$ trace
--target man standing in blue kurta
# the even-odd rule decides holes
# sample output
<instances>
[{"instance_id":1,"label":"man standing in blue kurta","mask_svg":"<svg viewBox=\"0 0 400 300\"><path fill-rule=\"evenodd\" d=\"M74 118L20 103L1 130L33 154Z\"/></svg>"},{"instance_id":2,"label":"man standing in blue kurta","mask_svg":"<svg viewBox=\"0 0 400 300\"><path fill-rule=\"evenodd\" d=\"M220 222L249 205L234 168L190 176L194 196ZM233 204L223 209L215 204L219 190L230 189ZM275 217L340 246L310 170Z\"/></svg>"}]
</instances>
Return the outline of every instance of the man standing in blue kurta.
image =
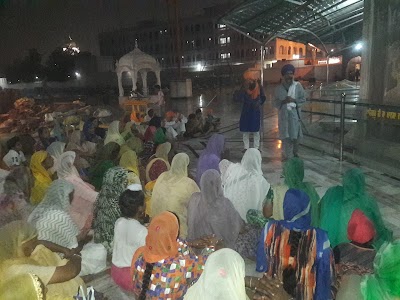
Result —
<instances>
[{"instance_id":1,"label":"man standing in blue kurta","mask_svg":"<svg viewBox=\"0 0 400 300\"><path fill-rule=\"evenodd\" d=\"M244 90L241 94L240 97L243 104L240 120L240 130L243 134L244 149L243 152L250 148L250 133L253 133L254 143L254 148L259 149L260 145L260 122L262 105L263 105L266 99L264 91L262 87L258 83L258 75L256 71L246 71L244 74Z\"/></svg>"},{"instance_id":2,"label":"man standing in blue kurta","mask_svg":"<svg viewBox=\"0 0 400 300\"><path fill-rule=\"evenodd\" d=\"M282 142L282 162L293 157L298 157L299 139L303 136L300 117L301 115L301 110L300 106L305 102L305 93L302 85L294 80L295 66L290 64L283 66L281 72L283 79L281 85L278 86L275 91L275 99L274 103L278 111L279 138Z\"/></svg>"}]
</instances>

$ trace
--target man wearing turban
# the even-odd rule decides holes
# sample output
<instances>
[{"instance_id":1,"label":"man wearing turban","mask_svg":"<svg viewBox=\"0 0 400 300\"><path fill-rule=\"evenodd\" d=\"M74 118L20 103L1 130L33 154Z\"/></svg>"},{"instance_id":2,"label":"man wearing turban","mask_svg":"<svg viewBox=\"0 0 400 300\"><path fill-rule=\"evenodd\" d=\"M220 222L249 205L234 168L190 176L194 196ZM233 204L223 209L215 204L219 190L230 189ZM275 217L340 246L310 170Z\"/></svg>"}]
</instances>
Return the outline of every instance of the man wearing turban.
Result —
<instances>
[{"instance_id":1,"label":"man wearing turban","mask_svg":"<svg viewBox=\"0 0 400 300\"><path fill-rule=\"evenodd\" d=\"M243 85L244 89L240 95L241 100L243 104L240 120L240 130L243 134L244 150L245 152L250 146L250 133L253 133L254 141L254 148L259 149L260 145L260 135L259 131L260 129L261 113L262 105L266 99L263 88L258 83L259 76L258 72L249 70L244 73L244 83Z\"/></svg>"},{"instance_id":2,"label":"man wearing turban","mask_svg":"<svg viewBox=\"0 0 400 300\"><path fill-rule=\"evenodd\" d=\"M295 66L288 64L282 67L281 73L283 78L281 85L278 86L275 91L275 106L278 110L279 139L282 141L282 161L286 161L294 156L298 158L299 139L303 136L302 131L300 115L300 107L305 101L305 93L303 87L299 82L294 81Z\"/></svg>"}]
</instances>

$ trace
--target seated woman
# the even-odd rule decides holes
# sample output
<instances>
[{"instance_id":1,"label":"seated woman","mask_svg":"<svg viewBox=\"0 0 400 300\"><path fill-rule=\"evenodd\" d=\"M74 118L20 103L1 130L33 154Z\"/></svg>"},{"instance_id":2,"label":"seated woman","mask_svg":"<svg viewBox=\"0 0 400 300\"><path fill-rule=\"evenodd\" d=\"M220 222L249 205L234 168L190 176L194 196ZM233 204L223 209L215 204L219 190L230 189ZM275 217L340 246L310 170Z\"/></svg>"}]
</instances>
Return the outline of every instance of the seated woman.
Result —
<instances>
[{"instance_id":1,"label":"seated woman","mask_svg":"<svg viewBox=\"0 0 400 300\"><path fill-rule=\"evenodd\" d=\"M348 224L348 237L351 242L338 245L334 249L335 260L337 265L338 275L340 286L338 293L336 299L357 299L357 297L348 297L356 291L350 293L346 287L358 277L359 280L361 276L373 273L373 264L376 252L371 245L375 235L375 229L372 222L359 210L357 208L353 213Z\"/></svg>"},{"instance_id":2,"label":"seated woman","mask_svg":"<svg viewBox=\"0 0 400 300\"><path fill-rule=\"evenodd\" d=\"M270 277L277 278L286 283L284 287L289 294L297 299L312 299L321 300L334 299L333 291L333 287L335 283L335 269L332 251L329 245L329 241L327 233L320 229L311 227L311 207L308 195L301 190L289 189L286 193L283 205L284 213L284 220L280 221L276 221L270 220L266 225L257 250L257 272L265 272Z\"/></svg>"},{"instance_id":3,"label":"seated woman","mask_svg":"<svg viewBox=\"0 0 400 300\"><path fill-rule=\"evenodd\" d=\"M188 290L183 300L199 300L203 299L212 300L244 300L248 299L245 287L245 263L242 257L233 250L224 248L213 253L209 256L205 265L204 270L198 281L192 286Z\"/></svg>"},{"instance_id":4,"label":"seated woman","mask_svg":"<svg viewBox=\"0 0 400 300\"><path fill-rule=\"evenodd\" d=\"M34 179L34 185L32 189L31 198L31 203L35 205L39 204L43 199L52 181L51 173L48 170L54 165L54 161L52 157L45 151L38 151L33 154L31 158L30 164L30 168Z\"/></svg>"},{"instance_id":5,"label":"seated woman","mask_svg":"<svg viewBox=\"0 0 400 300\"><path fill-rule=\"evenodd\" d=\"M40 127L38 130L38 140L34 146L35 151L45 151L50 145L52 143L56 141L56 138L52 137L51 137L49 128L45 127Z\"/></svg>"},{"instance_id":6,"label":"seated woman","mask_svg":"<svg viewBox=\"0 0 400 300\"><path fill-rule=\"evenodd\" d=\"M66 151L74 151L77 156L75 160L75 164L79 170L86 169L90 167L89 160L95 155L97 146L95 143L90 142L86 141L82 141L82 134L80 130L75 130L69 137L67 146L65 147Z\"/></svg>"},{"instance_id":7,"label":"seated woman","mask_svg":"<svg viewBox=\"0 0 400 300\"><path fill-rule=\"evenodd\" d=\"M65 143L56 141L57 142L54 142L46 149L47 153L51 155L53 159L54 163L52 168L49 170L52 175L56 174L59 167L60 162L59 161L60 156L64 153L66 145Z\"/></svg>"},{"instance_id":8,"label":"seated woman","mask_svg":"<svg viewBox=\"0 0 400 300\"><path fill-rule=\"evenodd\" d=\"M137 156L135 152L131 150L127 150L121 157L120 161L119 166L126 169L131 172L132 172L131 177L134 181L132 182L141 184L139 169L138 168L138 160Z\"/></svg>"},{"instance_id":9,"label":"seated woman","mask_svg":"<svg viewBox=\"0 0 400 300\"><path fill-rule=\"evenodd\" d=\"M232 201L235 208L239 213L243 220L247 223L246 214L251 209L262 210L264 201L270 188L270 185L263 175L261 168L262 158L258 149L250 148L245 153L242 159L241 163L234 164L226 160L222 160L219 166L220 168L223 188L225 197Z\"/></svg>"},{"instance_id":10,"label":"seated woman","mask_svg":"<svg viewBox=\"0 0 400 300\"><path fill-rule=\"evenodd\" d=\"M158 178L156 175L169 170L170 169L170 165L168 157L170 151L172 146L169 142L160 145L158 145L155 155L151 157L155 157L154 158L150 158L150 160L146 167L146 181L149 182L154 180Z\"/></svg>"},{"instance_id":11,"label":"seated woman","mask_svg":"<svg viewBox=\"0 0 400 300\"><path fill-rule=\"evenodd\" d=\"M221 182L221 177L217 170L207 170L203 175L200 182L201 192L193 194L188 205L188 240L196 239L206 235L213 235L223 240L226 247L233 249L240 253L242 257L246 257L251 259L255 259L255 251L261 231L261 229L245 224L230 200L224 197Z\"/></svg>"},{"instance_id":12,"label":"seated woman","mask_svg":"<svg viewBox=\"0 0 400 300\"><path fill-rule=\"evenodd\" d=\"M73 197L74 190L73 185L63 179L56 179L50 186L43 201L36 207L29 217L28 222L37 229L39 239L54 243L69 249L78 248L79 230L77 226L72 219L69 213L70 207L70 203Z\"/></svg>"},{"instance_id":13,"label":"seated woman","mask_svg":"<svg viewBox=\"0 0 400 300\"><path fill-rule=\"evenodd\" d=\"M104 176L104 180L103 185L95 203L94 218L93 226L94 232L94 243L101 243L106 249L109 254L111 254L113 250L114 226L117 219L121 217L121 213L119 205L119 198L129 185L128 170L119 167L115 167L108 170Z\"/></svg>"},{"instance_id":14,"label":"seated woman","mask_svg":"<svg viewBox=\"0 0 400 300\"><path fill-rule=\"evenodd\" d=\"M188 121L186 124L186 130L184 134L185 137L190 138L198 137L202 135L203 134L203 130L202 126L197 119L195 114L190 114L188 117Z\"/></svg>"},{"instance_id":15,"label":"seated woman","mask_svg":"<svg viewBox=\"0 0 400 300\"><path fill-rule=\"evenodd\" d=\"M118 157L118 154L120 150L120 146L117 143L112 142L108 143L108 144L98 148L96 155L95 161L92 167L90 168L89 173L90 182L95 188L98 192L101 189L104 175L108 170L117 165L116 161Z\"/></svg>"},{"instance_id":16,"label":"seated woman","mask_svg":"<svg viewBox=\"0 0 400 300\"><path fill-rule=\"evenodd\" d=\"M26 167L15 167L6 178L4 184L4 193L0 197L0 226L2 226L13 221L20 220L27 221L28 218L34 207L29 202L33 180L30 170Z\"/></svg>"},{"instance_id":17,"label":"seated woman","mask_svg":"<svg viewBox=\"0 0 400 300\"><path fill-rule=\"evenodd\" d=\"M29 273L24 273L8 279L4 280L4 283L0 284L0 299L15 300L24 299L37 300L41 300L46 299L46 293L44 284L41 281L36 275Z\"/></svg>"},{"instance_id":18,"label":"seated woman","mask_svg":"<svg viewBox=\"0 0 400 300\"><path fill-rule=\"evenodd\" d=\"M156 148L155 141L154 141L157 130L161 128L161 118L156 116L150 120L149 125L145 132L144 136L144 140L143 151L140 155L140 157L141 161L147 163L149 159L155 152L155 146Z\"/></svg>"},{"instance_id":19,"label":"seated woman","mask_svg":"<svg viewBox=\"0 0 400 300\"><path fill-rule=\"evenodd\" d=\"M20 221L16 221L6 225L0 229L0 239L2 243L0 250L0 283L4 285L5 281L27 273L34 273L46 287L46 300L67 299L71 299L76 293L80 285L85 286L81 278L77 277L81 268L81 257L67 249L54 244L38 240L36 230L27 224ZM66 259L61 259L58 253L63 253ZM22 298L26 300L32 298ZM22 287L20 285L18 292Z\"/></svg>"},{"instance_id":20,"label":"seated woman","mask_svg":"<svg viewBox=\"0 0 400 300\"><path fill-rule=\"evenodd\" d=\"M85 121L83 128L83 139L86 141L91 142L96 144L100 142L102 139L101 137L96 134L95 130L98 126L98 119L94 117L92 117Z\"/></svg>"},{"instance_id":21,"label":"seated woman","mask_svg":"<svg viewBox=\"0 0 400 300\"><path fill-rule=\"evenodd\" d=\"M164 168L157 168L148 173L149 177L152 181L150 181L146 184L144 189L145 195L145 211L147 216L148 216L152 215L151 210L152 205L151 202L153 190L157 180L161 174L169 170L170 168L169 166L165 171Z\"/></svg>"},{"instance_id":22,"label":"seated woman","mask_svg":"<svg viewBox=\"0 0 400 300\"><path fill-rule=\"evenodd\" d=\"M302 190L310 197L311 205L312 226L319 227L319 204L320 198L312 184L304 181L304 161L298 158L292 158L283 165L284 184L273 185L267 194L267 198L264 204L263 211L250 210L247 214L247 219L249 223L264 227L271 215L274 220L283 220L283 201L287 190L293 188Z\"/></svg>"},{"instance_id":23,"label":"seated woman","mask_svg":"<svg viewBox=\"0 0 400 300\"><path fill-rule=\"evenodd\" d=\"M120 131L120 121L115 121L111 122L108 128L107 134L104 143L104 145L106 145L111 142L117 143L120 146L125 143L125 141L123 137L121 136Z\"/></svg>"},{"instance_id":24,"label":"seated woman","mask_svg":"<svg viewBox=\"0 0 400 300\"><path fill-rule=\"evenodd\" d=\"M121 212L121 216L115 223L113 248L111 272L111 276L116 284L126 290L133 291L132 281L130 268L133 256L137 249L145 245L145 242L147 234L147 228L142 225L145 217L144 199L144 195L139 184L133 184L125 191L121 195L119 199L119 205Z\"/></svg>"},{"instance_id":25,"label":"seated woman","mask_svg":"<svg viewBox=\"0 0 400 300\"><path fill-rule=\"evenodd\" d=\"M220 134L215 134L211 136L204 151L201 154L198 161L197 169L196 182L199 183L202 175L206 170L213 169L219 171L219 164L224 151L225 141L225 137Z\"/></svg>"},{"instance_id":26,"label":"seated woman","mask_svg":"<svg viewBox=\"0 0 400 300\"><path fill-rule=\"evenodd\" d=\"M144 149L143 142L140 137L136 136L133 136L127 140L125 144L130 147L130 149L134 151L138 154L140 154L143 150Z\"/></svg>"},{"instance_id":27,"label":"seated woman","mask_svg":"<svg viewBox=\"0 0 400 300\"><path fill-rule=\"evenodd\" d=\"M190 160L187 154L183 153L179 153L173 158L170 171L162 173L157 180L152 195L151 206L151 217L154 217L164 211L170 211L178 215L181 222L181 237L186 239L187 233L187 206L192 194L200 191L196 183L188 177L188 167Z\"/></svg>"},{"instance_id":28,"label":"seated woman","mask_svg":"<svg viewBox=\"0 0 400 300\"><path fill-rule=\"evenodd\" d=\"M216 247L219 241L214 238L208 238L187 243L178 239L179 233L179 220L173 213L165 211L153 218L148 228L145 246L139 248L135 253L132 260L131 269L133 284L133 290L138 300L152 300L169 298L174 300L181 299L191 284L200 277L207 256L192 254L190 247L203 248L207 246Z\"/></svg>"},{"instance_id":29,"label":"seated woman","mask_svg":"<svg viewBox=\"0 0 400 300\"><path fill-rule=\"evenodd\" d=\"M79 175L78 172L74 166L75 158L75 152L68 151L60 156L60 167L58 173L58 178L63 179L73 185L74 193L69 212L73 221L74 221L81 233L81 234L85 235L91 228L93 217L94 204L98 195L93 186L83 181Z\"/></svg>"},{"instance_id":30,"label":"seated woman","mask_svg":"<svg viewBox=\"0 0 400 300\"><path fill-rule=\"evenodd\" d=\"M386 241L391 241L392 237L392 232L386 228L382 219L376 200L367 193L365 185L365 177L363 173L360 169L351 169L344 174L343 179L343 186L338 186L330 188L321 200L320 227L327 231L332 245L334 247L342 243L348 243L347 230L347 226L354 210L359 209L373 222L376 234L373 244L376 250Z\"/></svg>"}]
</instances>

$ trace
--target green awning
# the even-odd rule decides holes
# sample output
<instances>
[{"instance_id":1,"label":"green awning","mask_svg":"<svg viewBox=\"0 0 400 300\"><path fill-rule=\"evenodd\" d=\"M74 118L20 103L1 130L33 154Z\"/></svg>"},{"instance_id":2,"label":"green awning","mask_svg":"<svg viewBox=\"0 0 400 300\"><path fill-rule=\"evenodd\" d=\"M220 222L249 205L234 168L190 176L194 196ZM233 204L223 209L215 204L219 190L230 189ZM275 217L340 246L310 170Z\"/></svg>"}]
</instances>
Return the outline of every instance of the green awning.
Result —
<instances>
[{"instance_id":1,"label":"green awning","mask_svg":"<svg viewBox=\"0 0 400 300\"><path fill-rule=\"evenodd\" d=\"M318 39L306 31L296 30L292 28L303 28L312 32L320 38L325 43L339 43L346 44L351 43L361 38L362 34L362 28L364 0L244 0L220 19L220 23L241 31L245 33L249 33L265 42L270 38L275 36L290 40L294 40L306 43L306 42L319 43ZM289 29L292 31L284 32Z\"/></svg>"}]
</instances>

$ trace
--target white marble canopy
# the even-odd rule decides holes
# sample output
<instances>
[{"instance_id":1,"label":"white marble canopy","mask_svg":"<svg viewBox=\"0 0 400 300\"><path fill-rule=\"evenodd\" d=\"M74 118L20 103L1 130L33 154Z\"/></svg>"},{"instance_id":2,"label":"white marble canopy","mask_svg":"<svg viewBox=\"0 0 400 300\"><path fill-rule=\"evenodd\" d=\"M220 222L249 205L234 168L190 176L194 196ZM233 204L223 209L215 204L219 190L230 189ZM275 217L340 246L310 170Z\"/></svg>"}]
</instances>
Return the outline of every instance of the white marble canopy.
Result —
<instances>
[{"instance_id":1,"label":"white marble canopy","mask_svg":"<svg viewBox=\"0 0 400 300\"><path fill-rule=\"evenodd\" d=\"M138 73L140 73L142 79L143 85L143 91L146 97L148 95L147 78L147 72L154 72L156 76L157 80L157 84L161 86L161 82L160 77L161 67L157 60L151 56L141 51L138 46L136 41L135 49L120 58L116 63L116 71L118 78L119 96L124 97L124 92L122 82L122 76L123 72L128 72L132 79L132 90L135 91L137 87L137 81Z\"/></svg>"}]
</instances>

